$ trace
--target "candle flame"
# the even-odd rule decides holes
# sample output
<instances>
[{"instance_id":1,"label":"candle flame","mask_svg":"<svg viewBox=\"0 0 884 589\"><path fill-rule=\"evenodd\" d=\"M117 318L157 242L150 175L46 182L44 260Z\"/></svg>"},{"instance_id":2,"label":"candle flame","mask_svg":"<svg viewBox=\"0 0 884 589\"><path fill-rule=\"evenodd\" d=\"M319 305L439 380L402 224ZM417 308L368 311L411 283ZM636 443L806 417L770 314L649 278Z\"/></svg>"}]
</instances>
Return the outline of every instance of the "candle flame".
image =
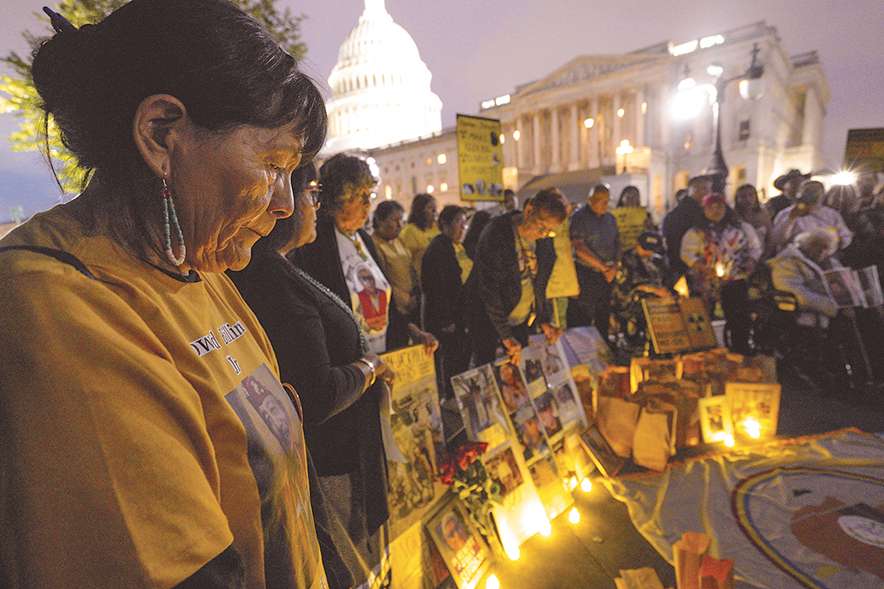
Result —
<instances>
[{"instance_id":1,"label":"candle flame","mask_svg":"<svg viewBox=\"0 0 884 589\"><path fill-rule=\"evenodd\" d=\"M753 417L748 417L740 423L741 428L753 439L759 439L761 435L761 425L758 420Z\"/></svg>"}]
</instances>

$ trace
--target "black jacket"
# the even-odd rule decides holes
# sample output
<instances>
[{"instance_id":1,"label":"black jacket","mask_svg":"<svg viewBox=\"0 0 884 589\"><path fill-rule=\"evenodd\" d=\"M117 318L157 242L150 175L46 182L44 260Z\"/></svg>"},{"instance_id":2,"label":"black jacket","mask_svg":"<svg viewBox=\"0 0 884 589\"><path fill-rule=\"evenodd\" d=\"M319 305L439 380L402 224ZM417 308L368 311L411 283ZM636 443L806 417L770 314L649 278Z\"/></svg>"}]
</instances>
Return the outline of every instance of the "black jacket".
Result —
<instances>
[{"instance_id":1,"label":"black jacket","mask_svg":"<svg viewBox=\"0 0 884 589\"><path fill-rule=\"evenodd\" d=\"M489 321L501 339L518 338L513 328L507 324L509 316L520 300L522 292L518 253L516 249L516 232L514 224L514 216L521 213L511 212L492 219L481 235L476 251L473 268L465 286L473 322ZM546 289L556 257L551 238L536 241L538 269L534 284L535 298L535 309L538 323L550 323L553 315L551 302L546 297Z\"/></svg>"},{"instance_id":2,"label":"black jacket","mask_svg":"<svg viewBox=\"0 0 884 589\"><path fill-rule=\"evenodd\" d=\"M424 328L438 337L442 329L453 324L464 326L463 299L461 273L461 268L457 260L453 241L447 235L441 234L433 238L423 255L421 274L421 286L424 298Z\"/></svg>"}]
</instances>

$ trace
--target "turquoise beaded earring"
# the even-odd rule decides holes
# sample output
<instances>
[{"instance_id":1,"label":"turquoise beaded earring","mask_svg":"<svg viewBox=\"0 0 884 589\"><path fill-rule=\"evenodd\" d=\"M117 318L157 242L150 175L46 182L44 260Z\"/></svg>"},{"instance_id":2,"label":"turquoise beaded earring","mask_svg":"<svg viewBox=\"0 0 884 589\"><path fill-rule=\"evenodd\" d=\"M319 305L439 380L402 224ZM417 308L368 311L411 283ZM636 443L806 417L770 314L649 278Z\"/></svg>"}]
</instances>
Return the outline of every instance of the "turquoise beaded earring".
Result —
<instances>
[{"instance_id":1,"label":"turquoise beaded earring","mask_svg":"<svg viewBox=\"0 0 884 589\"><path fill-rule=\"evenodd\" d=\"M162 191L164 203L164 224L165 250L167 258L175 267L179 266L185 261L186 251L183 236L177 216L171 192L166 182L166 178L162 178ZM172 249L171 236L171 229L174 225L178 245L177 248L177 257Z\"/></svg>"}]
</instances>

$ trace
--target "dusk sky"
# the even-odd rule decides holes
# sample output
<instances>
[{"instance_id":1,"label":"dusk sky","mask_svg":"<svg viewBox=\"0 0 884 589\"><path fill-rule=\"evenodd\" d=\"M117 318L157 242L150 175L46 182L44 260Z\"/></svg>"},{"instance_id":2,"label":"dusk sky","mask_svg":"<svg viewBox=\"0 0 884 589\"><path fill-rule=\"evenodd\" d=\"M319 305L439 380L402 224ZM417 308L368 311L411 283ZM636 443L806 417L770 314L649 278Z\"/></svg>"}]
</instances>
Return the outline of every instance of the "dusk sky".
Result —
<instances>
[{"instance_id":1,"label":"dusk sky","mask_svg":"<svg viewBox=\"0 0 884 589\"><path fill-rule=\"evenodd\" d=\"M409 0L386 0L385 4L394 21L409 31L433 76L431 89L443 100L442 127L454 125L456 114L477 114L480 101L511 92L518 85L541 78L578 56L624 53L666 41L677 44L761 21L777 28L786 51L793 55L816 50L823 65L831 97L825 121L823 151L827 167L841 165L848 128L884 128L884 58L880 44L884 29L884 3L880 0L802 0L709 1L685 0L626 0L622 2L563 0L532 1L520 0L460 0L426 3ZM10 218L10 207L21 205L26 215L49 208L62 197L39 153L13 153L6 138L18 128L13 114L0 115L0 223ZM278 5L306 15L302 35L308 47L307 71L325 84L337 59L338 49L364 9L362 0L327 0L313 3L279 0ZM0 0L0 53L28 51L20 32L44 33L49 25L35 16L46 0ZM0 74L12 73L3 67Z\"/></svg>"}]
</instances>

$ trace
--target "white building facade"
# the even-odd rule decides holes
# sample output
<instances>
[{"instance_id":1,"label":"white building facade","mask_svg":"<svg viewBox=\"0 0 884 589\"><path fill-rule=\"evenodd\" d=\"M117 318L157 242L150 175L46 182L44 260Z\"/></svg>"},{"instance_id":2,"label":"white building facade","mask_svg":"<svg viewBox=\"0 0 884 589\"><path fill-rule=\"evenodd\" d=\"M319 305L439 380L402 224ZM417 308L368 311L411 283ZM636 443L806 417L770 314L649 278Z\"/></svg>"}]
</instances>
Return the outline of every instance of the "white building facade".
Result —
<instances>
[{"instance_id":1,"label":"white building facade","mask_svg":"<svg viewBox=\"0 0 884 589\"><path fill-rule=\"evenodd\" d=\"M709 98L688 118L680 119L672 112L680 81L691 76L700 88L707 89L716 79L706 71L712 63L721 67L721 79L732 79L719 99L722 153L729 168L727 192L731 195L740 184L751 183L759 189L763 199L774 195L773 179L791 168L811 171L821 166L822 125L829 96L822 67L815 52L791 57L785 52L774 27L759 23L676 46L665 43L623 55L579 57L540 80L519 86L511 95L484 102L479 115L501 120L504 137L504 162L511 187L521 190L573 185L581 191L597 179L610 183L614 197L625 184L639 185L643 200L659 217L674 205L674 191L685 186L688 178L709 169L714 146L712 102ZM763 68L764 94L755 101L741 98L738 79L749 69L755 46ZM576 193L565 192L573 203Z\"/></svg>"}]
</instances>

